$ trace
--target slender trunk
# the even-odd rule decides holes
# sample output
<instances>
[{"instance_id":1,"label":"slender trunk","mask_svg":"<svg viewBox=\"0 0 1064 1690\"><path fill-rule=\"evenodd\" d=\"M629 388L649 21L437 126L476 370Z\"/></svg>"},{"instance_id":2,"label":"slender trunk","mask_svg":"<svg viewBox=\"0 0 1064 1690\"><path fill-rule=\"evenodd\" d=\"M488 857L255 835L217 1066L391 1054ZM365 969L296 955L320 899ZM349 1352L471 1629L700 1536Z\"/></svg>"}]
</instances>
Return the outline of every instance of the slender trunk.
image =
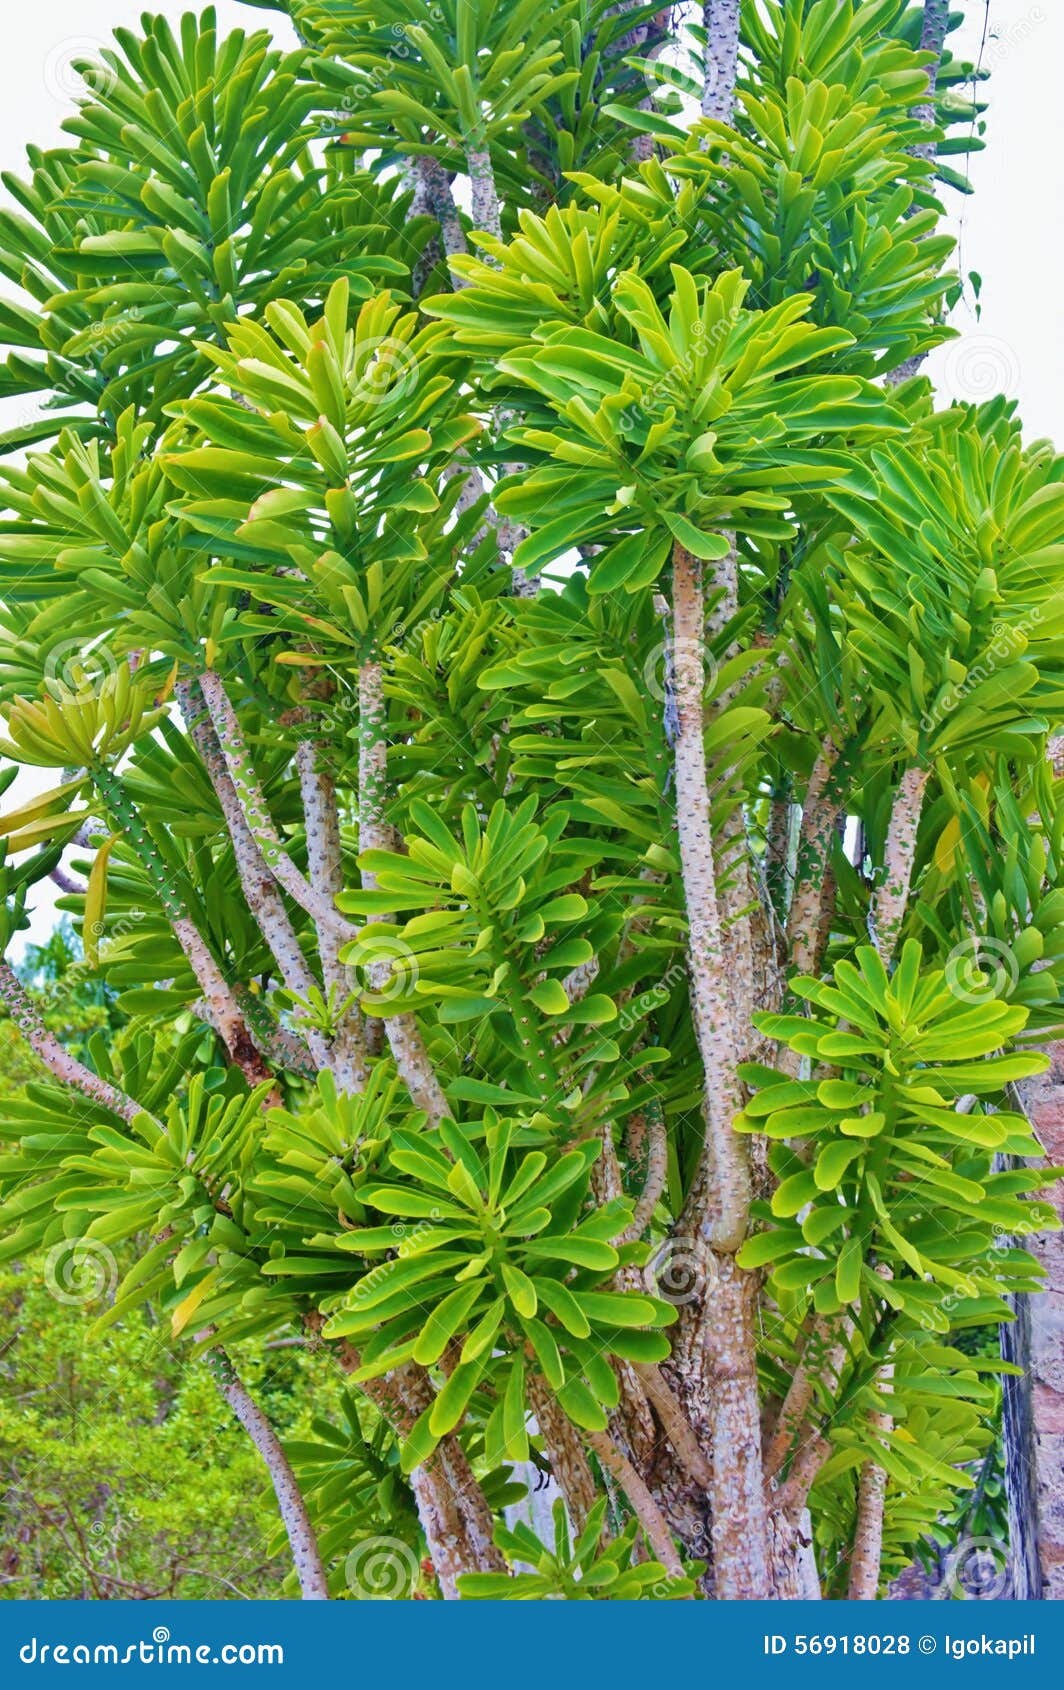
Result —
<instances>
[{"instance_id":1,"label":"slender trunk","mask_svg":"<svg viewBox=\"0 0 1064 1690\"><path fill-rule=\"evenodd\" d=\"M916 852L920 818L929 770L910 766L902 775L894 802L887 834L882 880L873 895L870 916L870 926L876 948L883 962L888 965L894 953L905 916Z\"/></svg>"},{"instance_id":2,"label":"slender trunk","mask_svg":"<svg viewBox=\"0 0 1064 1690\"><path fill-rule=\"evenodd\" d=\"M46 1029L37 1006L5 958L0 957L0 995L12 1019L38 1058L58 1081L71 1087L129 1124L143 1111L135 1100L97 1075L84 1064L67 1052L56 1037Z\"/></svg>"},{"instance_id":3,"label":"slender trunk","mask_svg":"<svg viewBox=\"0 0 1064 1690\"><path fill-rule=\"evenodd\" d=\"M677 827L688 928L689 977L695 1032L704 1075L704 1104L707 1132L698 1191L706 1206L699 1218L706 1239L716 1250L737 1251L746 1236L751 1192L745 1145L731 1125L742 1104L735 1073L735 1052L728 978L730 962L725 953L717 891L704 744L703 694L705 682L704 602L700 564L678 543L673 553L673 669L677 725L674 750Z\"/></svg>"},{"instance_id":4,"label":"slender trunk","mask_svg":"<svg viewBox=\"0 0 1064 1690\"><path fill-rule=\"evenodd\" d=\"M387 771L386 708L383 690L383 669L378 662L369 662L359 669L359 852L397 848L397 842L386 821ZM414 1014L399 1014L385 1018L385 1031L397 1068L416 1107L425 1111L434 1126L450 1111ZM388 972L388 962L370 965L371 983L380 984ZM371 871L362 870L363 887L372 890L376 883Z\"/></svg>"},{"instance_id":5,"label":"slender trunk","mask_svg":"<svg viewBox=\"0 0 1064 1690\"><path fill-rule=\"evenodd\" d=\"M885 1469L870 1458L862 1466L859 1477L855 1531L847 1595L849 1600L874 1600L877 1596L881 1573L885 1501L888 1478ZM872 1431L885 1438L893 1431L893 1419L888 1411L876 1409L869 1414L869 1424ZM888 1362L878 1372L877 1385L889 1389L893 1376L893 1366ZM879 1263L875 1271L883 1280L891 1277L891 1269L884 1263Z\"/></svg>"},{"instance_id":6,"label":"slender trunk","mask_svg":"<svg viewBox=\"0 0 1064 1690\"><path fill-rule=\"evenodd\" d=\"M663 1515L646 1484L624 1454L604 1432L589 1432L584 1435L604 1468L614 1476L624 1491L654 1554L670 1575L678 1578L683 1576L683 1567Z\"/></svg>"},{"instance_id":7,"label":"slender trunk","mask_svg":"<svg viewBox=\"0 0 1064 1690\"><path fill-rule=\"evenodd\" d=\"M458 1576L467 1571L506 1571L506 1562L491 1541L492 1515L482 1490L457 1439L452 1435L443 1439L431 1458L412 1471L410 1482L420 1522L444 1600L458 1599ZM397 1435L406 1436L429 1400L426 1379L414 1368L408 1365L380 1378L359 1385ZM345 1373L356 1372L361 1365L361 1354L346 1340L331 1350ZM321 1317L310 1317L308 1324L315 1331L321 1323Z\"/></svg>"},{"instance_id":8,"label":"slender trunk","mask_svg":"<svg viewBox=\"0 0 1064 1690\"><path fill-rule=\"evenodd\" d=\"M468 249L465 235L446 171L439 161L429 155L419 155L415 166L419 183L423 190L426 208L436 219L440 226L444 251L448 258L466 253ZM455 279L454 286L458 289L468 285L460 279Z\"/></svg>"},{"instance_id":9,"label":"slender trunk","mask_svg":"<svg viewBox=\"0 0 1064 1690\"><path fill-rule=\"evenodd\" d=\"M797 975L816 974L821 958L821 913L825 886L829 872L838 804L833 788L833 778L839 756L838 749L828 737L820 748L807 785L799 834L795 888L787 919L787 945L790 970Z\"/></svg>"},{"instance_id":10,"label":"slender trunk","mask_svg":"<svg viewBox=\"0 0 1064 1690\"><path fill-rule=\"evenodd\" d=\"M211 1022L222 1039L233 1063L240 1067L252 1086L273 1078L254 1041L242 1011L211 950L189 913L185 900L172 881L171 874L138 811L115 772L102 763L94 765L89 772L114 830L121 833L134 851L205 997L210 1012Z\"/></svg>"},{"instance_id":11,"label":"slender trunk","mask_svg":"<svg viewBox=\"0 0 1064 1690\"><path fill-rule=\"evenodd\" d=\"M815 1319L807 1335L800 1360L780 1409L765 1455L765 1475L771 1479L782 1469L795 1447L801 1443L809 1429L808 1421L817 1382L821 1381L830 1392L836 1386L846 1355L846 1336L848 1324L843 1317L819 1317Z\"/></svg>"},{"instance_id":12,"label":"slender trunk","mask_svg":"<svg viewBox=\"0 0 1064 1690\"><path fill-rule=\"evenodd\" d=\"M716 1259L716 1282L709 1291L705 1343L712 1393L711 1461L713 1476L711 1492L713 1563L716 1596L723 1600L765 1599L771 1595L767 1535L767 1515L761 1448L756 1360L756 1280L738 1268L731 1254Z\"/></svg>"},{"instance_id":13,"label":"slender trunk","mask_svg":"<svg viewBox=\"0 0 1064 1690\"><path fill-rule=\"evenodd\" d=\"M331 899L318 894L290 857L274 824L253 766L238 718L219 675L209 669L199 676L199 684L216 732L228 771L250 831L271 873L293 900L310 915L316 927L332 933L339 942L349 943L359 934L336 910Z\"/></svg>"},{"instance_id":14,"label":"slender trunk","mask_svg":"<svg viewBox=\"0 0 1064 1690\"><path fill-rule=\"evenodd\" d=\"M704 600L700 563L678 543L673 552L673 671L676 710L675 765L677 824L688 929L690 991L696 1039L703 1067L706 1139L696 1178L677 1231L690 1238L692 1251L701 1264L702 1295L683 1310L681 1375L696 1433L712 1432L714 1579L721 1598L756 1598L768 1595L767 1529L761 1461L756 1356L752 1305L756 1282L737 1267L734 1258L748 1231L751 1184L745 1145L731 1125L742 1103L736 1076L732 1010L715 875L704 743Z\"/></svg>"},{"instance_id":15,"label":"slender trunk","mask_svg":"<svg viewBox=\"0 0 1064 1690\"><path fill-rule=\"evenodd\" d=\"M502 233L500 205L490 153L485 141L475 144L471 141L466 145L466 163L471 186L471 209L473 226L477 230L484 231L501 241Z\"/></svg>"},{"instance_id":16,"label":"slender trunk","mask_svg":"<svg viewBox=\"0 0 1064 1690\"><path fill-rule=\"evenodd\" d=\"M528 1377L528 1395L554 1479L564 1499L570 1517L577 1532L583 1530L589 1514L597 1499L596 1485L580 1439L571 1423L560 1407L545 1380L533 1370Z\"/></svg>"},{"instance_id":17,"label":"slender trunk","mask_svg":"<svg viewBox=\"0 0 1064 1690\"><path fill-rule=\"evenodd\" d=\"M927 67L928 87L923 100L912 109L912 116L929 128L933 128L936 120L936 92L938 72L949 21L950 0L925 0L920 45L922 50L934 53L934 61ZM937 143L933 138L913 146L913 155L933 162L937 154Z\"/></svg>"},{"instance_id":18,"label":"slender trunk","mask_svg":"<svg viewBox=\"0 0 1064 1690\"><path fill-rule=\"evenodd\" d=\"M856 1526L847 1593L848 1600L874 1600L877 1596L880 1578L883 1541L884 1509L887 1481L886 1470L870 1459L862 1467L859 1478ZM890 1416L877 1411L870 1416L870 1422L874 1429L888 1434L893 1427Z\"/></svg>"},{"instance_id":19,"label":"slender trunk","mask_svg":"<svg viewBox=\"0 0 1064 1690\"><path fill-rule=\"evenodd\" d=\"M207 1363L217 1388L257 1449L268 1471L290 1547L303 1600L329 1600L329 1591L318 1544L305 1502L281 1443L273 1427L240 1378L225 1350L216 1344L206 1354Z\"/></svg>"},{"instance_id":20,"label":"slender trunk","mask_svg":"<svg viewBox=\"0 0 1064 1690\"><path fill-rule=\"evenodd\" d=\"M238 875L247 905L275 960L288 991L305 998L315 983L277 886L250 831L224 761L221 748L195 681L178 683L177 697L190 736L200 755L219 802L233 848ZM318 1070L328 1065L327 1053L322 1035L309 1031L307 1037L308 1050Z\"/></svg>"},{"instance_id":21,"label":"slender trunk","mask_svg":"<svg viewBox=\"0 0 1064 1690\"><path fill-rule=\"evenodd\" d=\"M706 33L706 50L705 73L701 103L703 116L731 124L734 115L740 23L740 0L703 0L703 23Z\"/></svg>"},{"instance_id":22,"label":"slender trunk","mask_svg":"<svg viewBox=\"0 0 1064 1690\"><path fill-rule=\"evenodd\" d=\"M297 746L296 761L304 812L309 878L316 895L333 903L343 889L342 843L334 782L322 766L321 747L306 739ZM357 1010L352 1006L338 1026L328 1050L328 1064L342 1091L355 1092L364 1089L368 1076L365 1046ZM354 990L353 976L340 959L340 946L334 929L321 927L318 932L318 948L325 991L341 1004Z\"/></svg>"}]
</instances>

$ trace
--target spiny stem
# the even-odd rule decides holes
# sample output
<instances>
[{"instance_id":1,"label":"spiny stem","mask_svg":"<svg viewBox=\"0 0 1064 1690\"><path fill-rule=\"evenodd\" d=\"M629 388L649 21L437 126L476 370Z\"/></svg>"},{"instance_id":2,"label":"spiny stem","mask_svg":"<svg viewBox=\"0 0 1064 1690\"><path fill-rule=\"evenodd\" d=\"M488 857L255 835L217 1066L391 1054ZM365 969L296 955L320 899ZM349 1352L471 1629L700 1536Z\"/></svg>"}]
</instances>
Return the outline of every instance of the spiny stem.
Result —
<instances>
[{"instance_id":1,"label":"spiny stem","mask_svg":"<svg viewBox=\"0 0 1064 1690\"><path fill-rule=\"evenodd\" d=\"M318 1543L306 1504L282 1445L272 1425L241 1379L226 1351L214 1343L204 1357L216 1386L259 1453L267 1469L288 1539L303 1600L329 1600L328 1585Z\"/></svg>"},{"instance_id":2,"label":"spiny stem","mask_svg":"<svg viewBox=\"0 0 1064 1690\"><path fill-rule=\"evenodd\" d=\"M238 717L218 673L208 670L199 675L199 684L216 732L229 774L251 833L270 871L289 896L310 915L316 926L335 932L342 942L350 942L358 936L357 931L337 911L330 900L319 895L293 861L285 847L271 816L250 756Z\"/></svg>"},{"instance_id":3,"label":"spiny stem","mask_svg":"<svg viewBox=\"0 0 1064 1690\"><path fill-rule=\"evenodd\" d=\"M887 833L882 879L873 896L869 924L876 948L885 965L889 965L904 921L918 842L918 832L924 796L930 771L916 766L906 769L901 778L894 801Z\"/></svg>"},{"instance_id":4,"label":"spiny stem","mask_svg":"<svg viewBox=\"0 0 1064 1690\"><path fill-rule=\"evenodd\" d=\"M233 1060L253 1086L273 1077L257 1048L231 988L193 918L135 804L130 798L119 776L101 761L88 770L113 828L122 834L136 855L206 999L211 1012L211 1019Z\"/></svg>"},{"instance_id":5,"label":"spiny stem","mask_svg":"<svg viewBox=\"0 0 1064 1690\"><path fill-rule=\"evenodd\" d=\"M129 1124L144 1111L134 1099L100 1077L65 1050L57 1038L45 1027L39 1009L6 959L0 957L0 995L12 1019L34 1052L56 1079L78 1091Z\"/></svg>"}]
</instances>

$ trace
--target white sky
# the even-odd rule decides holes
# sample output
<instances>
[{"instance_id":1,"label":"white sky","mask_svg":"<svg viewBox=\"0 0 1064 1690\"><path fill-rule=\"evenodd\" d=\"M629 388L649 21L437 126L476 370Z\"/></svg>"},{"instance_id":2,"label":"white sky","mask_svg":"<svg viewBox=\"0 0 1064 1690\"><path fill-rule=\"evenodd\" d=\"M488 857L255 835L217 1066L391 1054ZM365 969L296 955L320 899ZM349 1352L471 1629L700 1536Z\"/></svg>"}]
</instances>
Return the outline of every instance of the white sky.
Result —
<instances>
[{"instance_id":1,"label":"white sky","mask_svg":"<svg viewBox=\"0 0 1064 1690\"><path fill-rule=\"evenodd\" d=\"M984 61L990 68L987 150L970 161L975 194L961 203L951 195L954 227L961 233L961 267L983 275L980 320L965 301L953 318L964 338L934 355L930 368L944 398L982 399L999 390L1018 397L1029 436L1055 436L1064 446L1064 323L1058 303L1064 243L1059 162L1064 156L1064 106L1059 89L1060 66L1064 61L1064 6L1051 0L1033 6L1025 0L991 0ZM81 84L69 60L94 53L117 25L137 26L143 10L161 11L175 20L193 5L181 0L36 0L36 4L9 7L0 66L0 168L21 173L27 140L43 146L64 144L61 125ZM218 0L219 27L269 28L291 40L290 27L282 15L227 0ZM985 0L961 0L967 21L950 43L960 55L977 58L987 12ZM31 938L45 938L55 917L46 889L41 887ZM12 427L27 410L20 402L0 402L0 427ZM33 771L19 779L19 798L50 783Z\"/></svg>"}]
</instances>

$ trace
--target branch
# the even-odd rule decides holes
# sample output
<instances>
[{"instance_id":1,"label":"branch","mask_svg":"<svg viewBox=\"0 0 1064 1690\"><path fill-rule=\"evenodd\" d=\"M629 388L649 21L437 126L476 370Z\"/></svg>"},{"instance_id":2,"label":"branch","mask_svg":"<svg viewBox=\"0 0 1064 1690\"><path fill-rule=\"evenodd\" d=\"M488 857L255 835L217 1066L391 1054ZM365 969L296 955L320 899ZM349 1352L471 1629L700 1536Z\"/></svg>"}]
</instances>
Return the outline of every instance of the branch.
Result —
<instances>
[{"instance_id":1,"label":"branch","mask_svg":"<svg viewBox=\"0 0 1064 1690\"><path fill-rule=\"evenodd\" d=\"M801 1442L813 1401L817 1378L822 1377L829 1390L836 1386L847 1353L846 1338L849 1327L845 1320L818 1316L807 1335L800 1361L779 1411L765 1457L766 1478L773 1478L784 1465L795 1444Z\"/></svg>"},{"instance_id":2,"label":"branch","mask_svg":"<svg viewBox=\"0 0 1064 1690\"><path fill-rule=\"evenodd\" d=\"M474 229L486 231L500 241L503 237L500 204L489 148L486 144L475 146L468 141L465 150L467 169L471 186L471 212Z\"/></svg>"},{"instance_id":3,"label":"branch","mask_svg":"<svg viewBox=\"0 0 1064 1690\"><path fill-rule=\"evenodd\" d=\"M819 970L821 945L821 915L825 882L829 869L838 805L832 784L840 752L829 736L819 750L807 785L799 836L796 870L796 883L787 920L787 945L790 968L797 974L814 974Z\"/></svg>"},{"instance_id":4,"label":"branch","mask_svg":"<svg viewBox=\"0 0 1064 1690\"><path fill-rule=\"evenodd\" d=\"M882 878L873 895L869 915L869 925L875 946L884 964L888 965L893 955L905 916L917 846L919 824L929 770L910 766L902 775L894 801L887 835Z\"/></svg>"},{"instance_id":5,"label":"branch","mask_svg":"<svg viewBox=\"0 0 1064 1690\"><path fill-rule=\"evenodd\" d=\"M641 1116L647 1135L647 1162L644 1186L637 1203L631 1221L617 1241L620 1245L638 1239L652 1220L666 1183L667 1171L667 1141L665 1119L660 1105L654 1098L647 1105Z\"/></svg>"},{"instance_id":6,"label":"branch","mask_svg":"<svg viewBox=\"0 0 1064 1690\"><path fill-rule=\"evenodd\" d=\"M397 841L385 818L387 774L386 709L383 688L383 671L380 663L372 662L360 666L358 684L359 702L359 851L396 849ZM385 1018L386 1034L397 1068L416 1107L425 1111L434 1127L450 1111L414 1014L406 1013ZM370 981L376 984L387 971L386 962L370 966ZM372 890L377 883L371 871L362 870L363 887Z\"/></svg>"},{"instance_id":7,"label":"branch","mask_svg":"<svg viewBox=\"0 0 1064 1690\"><path fill-rule=\"evenodd\" d=\"M637 1364L634 1367L646 1390L647 1395L660 1421L672 1448L689 1477L706 1493L711 1489L713 1481L713 1466L702 1449L676 1397L655 1364Z\"/></svg>"},{"instance_id":8,"label":"branch","mask_svg":"<svg viewBox=\"0 0 1064 1690\"><path fill-rule=\"evenodd\" d=\"M205 997L212 1023L222 1039L233 1063L240 1067L252 1087L273 1077L258 1050L233 991L222 972L210 948L191 916L187 903L171 881L169 871L135 804L129 797L117 773L102 763L95 763L89 772L113 828L122 834L137 857Z\"/></svg>"},{"instance_id":9,"label":"branch","mask_svg":"<svg viewBox=\"0 0 1064 1690\"><path fill-rule=\"evenodd\" d=\"M703 0L703 24L706 32L705 69L701 106L703 116L731 125L734 116L740 24L740 0Z\"/></svg>"},{"instance_id":10,"label":"branch","mask_svg":"<svg viewBox=\"0 0 1064 1690\"><path fill-rule=\"evenodd\" d=\"M949 22L950 0L925 0L921 33L920 49L934 54L933 62L927 67L928 88L922 101L912 109L912 116L930 129L934 128L936 120L936 99L937 78ZM912 155L934 163L938 149L938 142L933 138L912 147Z\"/></svg>"},{"instance_id":11,"label":"branch","mask_svg":"<svg viewBox=\"0 0 1064 1690\"><path fill-rule=\"evenodd\" d=\"M468 253L468 246L447 173L441 163L431 155L418 155L415 166L419 183L422 189L426 206L439 223L444 250L448 258ZM458 290L470 284L459 277L453 277L453 286Z\"/></svg>"},{"instance_id":12,"label":"branch","mask_svg":"<svg viewBox=\"0 0 1064 1690\"><path fill-rule=\"evenodd\" d=\"M528 1397L554 1478L564 1498L570 1517L577 1532L582 1531L597 1499L596 1485L581 1442L572 1424L561 1409L545 1380L533 1369L528 1374Z\"/></svg>"},{"instance_id":13,"label":"branch","mask_svg":"<svg viewBox=\"0 0 1064 1690\"><path fill-rule=\"evenodd\" d=\"M45 1026L37 1006L6 959L0 956L0 995L11 1017L38 1058L61 1083L71 1087L131 1125L144 1111L134 1099L104 1080L66 1051L59 1041Z\"/></svg>"},{"instance_id":14,"label":"branch","mask_svg":"<svg viewBox=\"0 0 1064 1690\"><path fill-rule=\"evenodd\" d=\"M179 682L175 691L188 732L201 758L216 795L232 843L239 880L249 910L278 965L284 984L291 993L306 998L315 983L275 881L249 828L198 685L194 682ZM328 1055L322 1035L311 1030L307 1034L307 1046L317 1070L328 1066Z\"/></svg>"},{"instance_id":15,"label":"branch","mask_svg":"<svg viewBox=\"0 0 1064 1690\"><path fill-rule=\"evenodd\" d=\"M269 1474L289 1543L303 1600L329 1600L328 1585L316 1537L305 1502L282 1445L273 1427L240 1378L225 1350L218 1345L212 1345L205 1358L216 1385L261 1456Z\"/></svg>"},{"instance_id":16,"label":"branch","mask_svg":"<svg viewBox=\"0 0 1064 1690\"><path fill-rule=\"evenodd\" d=\"M333 902L343 889L342 845L335 785L321 765L321 747L311 740L303 740L297 745L296 760L304 812L309 875L311 884L318 895ZM357 1010L347 1012L328 1050L328 1064L342 1091L355 1092L364 1089L368 1076L365 1046ZM333 993L341 1003L353 990L353 976L341 961L334 929L323 929L318 933L318 947L326 993Z\"/></svg>"},{"instance_id":17,"label":"branch","mask_svg":"<svg viewBox=\"0 0 1064 1690\"><path fill-rule=\"evenodd\" d=\"M881 1569L885 1499L888 1477L885 1469L870 1458L862 1467L858 1484L857 1515L847 1594L848 1600L875 1600L878 1591ZM868 1416L871 1429L885 1437L893 1430L893 1419L887 1411L875 1410ZM893 1377L893 1366L889 1363L878 1370L877 1383L888 1387ZM892 1278L891 1269L886 1263L879 1263L875 1270L881 1279Z\"/></svg>"},{"instance_id":18,"label":"branch","mask_svg":"<svg viewBox=\"0 0 1064 1690\"><path fill-rule=\"evenodd\" d=\"M707 1132L698 1195L707 1199L706 1238L714 1248L735 1251L742 1244L748 1225L751 1185L745 1145L731 1125L742 1104L735 1077L735 1048L728 974L716 882L705 755L703 700L705 682L704 605L701 565L679 542L673 551L673 609L672 654L676 715L675 761L676 813L683 885L688 921L689 976L696 1038L702 1063Z\"/></svg>"},{"instance_id":19,"label":"branch","mask_svg":"<svg viewBox=\"0 0 1064 1690\"><path fill-rule=\"evenodd\" d=\"M358 937L358 930L352 927L334 907L331 900L317 893L289 855L274 824L253 766L239 721L220 676L209 669L199 676L199 685L213 723L227 768L249 829L271 873L293 900L309 914L317 927L335 933L340 942L348 943Z\"/></svg>"},{"instance_id":20,"label":"branch","mask_svg":"<svg viewBox=\"0 0 1064 1690\"><path fill-rule=\"evenodd\" d=\"M457 1439L450 1435L443 1439L431 1457L409 1475L418 1514L444 1599L458 1599L457 1579L464 1571L506 1571L506 1563L491 1540L492 1516L482 1490ZM358 1384L397 1435L406 1436L427 1403L415 1369L406 1365L385 1376ZM334 1346L321 1346L334 1355L345 1373L354 1373L363 1365L360 1353L347 1339ZM306 1322L316 1333L323 1319L315 1315Z\"/></svg>"},{"instance_id":21,"label":"branch","mask_svg":"<svg viewBox=\"0 0 1064 1690\"><path fill-rule=\"evenodd\" d=\"M683 1578L683 1567L662 1512L646 1484L628 1459L604 1432L585 1432L585 1437L605 1469L614 1476L625 1492L649 1544L657 1558L672 1577Z\"/></svg>"}]
</instances>

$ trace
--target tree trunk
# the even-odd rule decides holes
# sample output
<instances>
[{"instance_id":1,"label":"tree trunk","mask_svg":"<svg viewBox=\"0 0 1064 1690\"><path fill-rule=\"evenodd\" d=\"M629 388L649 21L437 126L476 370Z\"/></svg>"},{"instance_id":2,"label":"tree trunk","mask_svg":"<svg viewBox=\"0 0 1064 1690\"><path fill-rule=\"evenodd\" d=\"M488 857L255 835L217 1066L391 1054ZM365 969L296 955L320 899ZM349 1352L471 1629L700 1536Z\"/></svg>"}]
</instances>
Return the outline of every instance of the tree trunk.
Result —
<instances>
[{"instance_id":1,"label":"tree trunk","mask_svg":"<svg viewBox=\"0 0 1064 1690\"><path fill-rule=\"evenodd\" d=\"M1004 1380L1004 1429L1010 1529L1010 1595L1015 1599L1064 1600L1064 1231L1027 1237L1021 1242L1039 1258L1047 1272L1044 1291L1014 1299L1017 1321L1002 1328L1002 1355L1024 1368L1023 1376ZM1049 1046L1050 1069L1017 1087L1020 1101L1051 1165L1064 1164L1064 1042ZM1057 1182L1038 1196L1053 1203L1064 1220L1064 1185Z\"/></svg>"}]
</instances>

